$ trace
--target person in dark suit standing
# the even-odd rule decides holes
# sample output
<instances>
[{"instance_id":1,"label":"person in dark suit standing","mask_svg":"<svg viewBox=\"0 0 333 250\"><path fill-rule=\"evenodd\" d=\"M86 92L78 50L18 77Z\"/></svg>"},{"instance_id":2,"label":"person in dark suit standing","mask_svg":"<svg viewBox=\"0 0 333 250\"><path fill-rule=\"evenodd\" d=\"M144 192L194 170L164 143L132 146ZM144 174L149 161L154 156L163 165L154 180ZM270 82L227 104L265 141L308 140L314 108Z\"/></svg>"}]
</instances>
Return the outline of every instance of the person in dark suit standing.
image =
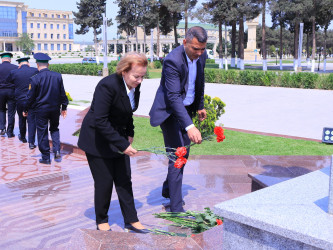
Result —
<instances>
[{"instance_id":1,"label":"person in dark suit standing","mask_svg":"<svg viewBox=\"0 0 333 250\"><path fill-rule=\"evenodd\" d=\"M7 78L11 70L17 69L19 66L11 64L11 58L13 57L13 53L5 52L0 55L2 62L0 66L0 135L5 135L7 130L7 138L11 138L15 136L14 131L13 133L15 122L15 118L16 106L14 94L14 84L7 82ZM6 104L8 107L8 125L6 131L6 109L7 111Z\"/></svg>"},{"instance_id":2,"label":"person in dark suit standing","mask_svg":"<svg viewBox=\"0 0 333 250\"><path fill-rule=\"evenodd\" d=\"M167 151L171 148L175 148L188 145L192 142L200 144L202 140L201 133L193 124L192 117L197 113L201 121L206 118L206 112L204 108L204 69L207 56L205 51L207 39L207 34L206 30L198 26L194 26L188 30L183 41L183 45L176 48L170 53L166 57L163 64L162 77L150 113L150 122L153 127L160 125L163 133L165 146ZM162 189L162 196L166 198L170 198L170 212L183 212L182 183L184 167L180 169L174 167L174 162L169 159L168 168L168 173ZM189 148L185 157L188 158L189 154Z\"/></svg>"},{"instance_id":3,"label":"person in dark suit standing","mask_svg":"<svg viewBox=\"0 0 333 250\"><path fill-rule=\"evenodd\" d=\"M110 231L108 212L110 206L113 184L115 185L116 190L125 224L125 229L140 233L145 233L149 232L139 221L137 216L132 189L130 162L129 156L133 156L137 152L131 145L133 141L134 134L133 113L139 106L140 85L146 73L148 61L145 55L134 52L129 52L122 57L117 66L116 73L106 77L101 80L96 87L91 106L83 121L79 138L78 145L86 154L89 165L94 181L94 199L97 230Z\"/></svg>"},{"instance_id":4,"label":"person in dark suit standing","mask_svg":"<svg viewBox=\"0 0 333 250\"><path fill-rule=\"evenodd\" d=\"M54 155L55 159L61 159L60 150L60 135L58 127L59 125L59 118L60 114L65 118L67 114L67 110L68 100L64 88L62 77L59 73L50 71L48 68L49 64L48 63L51 58L47 55L43 53L34 54L39 72L39 73L31 77L29 82L30 86L27 96L27 101L24 110L24 116L28 116L28 110L32 109L35 114L37 131L38 147L43 157L38 161L43 164L51 164L49 140L48 135L48 124L50 124L49 130L51 135Z\"/></svg>"},{"instance_id":5,"label":"person in dark suit standing","mask_svg":"<svg viewBox=\"0 0 333 250\"><path fill-rule=\"evenodd\" d=\"M15 96L18 118L19 116L19 129L20 133L18 136L19 140L25 143L27 142L26 137L26 125L28 121L28 134L29 148L34 150L35 146L35 140L36 130L35 115L32 109L27 112L29 113L28 117L24 117L23 113L25 106L27 95L29 88L29 78L38 73L38 69L30 66L29 61L30 57L24 57L16 60L19 64L19 68L11 71L7 78L7 82L14 84L15 92Z\"/></svg>"}]
</instances>

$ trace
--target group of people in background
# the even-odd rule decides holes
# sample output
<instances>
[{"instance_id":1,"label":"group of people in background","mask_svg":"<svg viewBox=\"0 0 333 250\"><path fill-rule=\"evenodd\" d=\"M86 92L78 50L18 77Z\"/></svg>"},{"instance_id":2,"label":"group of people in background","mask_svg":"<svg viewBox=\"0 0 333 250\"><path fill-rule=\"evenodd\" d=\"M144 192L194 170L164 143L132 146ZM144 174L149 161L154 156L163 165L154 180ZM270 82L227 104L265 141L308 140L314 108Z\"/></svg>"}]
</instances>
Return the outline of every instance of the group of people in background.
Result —
<instances>
[{"instance_id":1,"label":"group of people in background","mask_svg":"<svg viewBox=\"0 0 333 250\"><path fill-rule=\"evenodd\" d=\"M15 113L17 112L19 120L19 131L18 138L23 143L28 143L30 149L36 148L36 131L37 133L38 147L42 155L38 162L45 164L51 164L49 139L48 138L48 124L50 124L49 129L52 139L54 159L61 159L60 151L59 120L60 113L66 118L68 101L64 88L61 74L53 72L48 69L50 57L43 53L37 53L33 55L36 60L37 68L30 67L29 61L30 57L17 58L18 66L11 63L13 53L5 52L0 55L2 62L0 65L0 135L10 138L15 137L14 131L15 121ZM27 130L28 126L28 141L26 137Z\"/></svg>"}]
</instances>

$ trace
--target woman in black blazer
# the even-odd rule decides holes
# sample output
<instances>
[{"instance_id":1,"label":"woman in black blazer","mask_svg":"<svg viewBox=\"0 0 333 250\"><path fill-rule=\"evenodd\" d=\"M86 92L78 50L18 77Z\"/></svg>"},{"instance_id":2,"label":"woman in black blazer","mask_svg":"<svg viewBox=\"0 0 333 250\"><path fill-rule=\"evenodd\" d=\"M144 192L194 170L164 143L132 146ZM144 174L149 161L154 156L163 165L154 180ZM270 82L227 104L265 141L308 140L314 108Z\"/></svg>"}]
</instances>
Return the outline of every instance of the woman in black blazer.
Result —
<instances>
[{"instance_id":1,"label":"woman in black blazer","mask_svg":"<svg viewBox=\"0 0 333 250\"><path fill-rule=\"evenodd\" d=\"M125 224L125 228L139 233L145 233L149 232L138 220L137 213L135 208L132 188L130 164L129 156L133 156L137 152L131 145L134 136L133 113L137 108L139 103L140 85L146 72L148 62L145 55L134 52L131 52L124 55L117 65L116 73L106 77L101 80L96 87L90 109L84 119L82 125L79 138L78 145L86 154L90 169L94 180L95 194L94 196L97 230L111 231L108 221L108 212L111 200L112 188L114 183L117 192L119 201Z\"/></svg>"}]
</instances>

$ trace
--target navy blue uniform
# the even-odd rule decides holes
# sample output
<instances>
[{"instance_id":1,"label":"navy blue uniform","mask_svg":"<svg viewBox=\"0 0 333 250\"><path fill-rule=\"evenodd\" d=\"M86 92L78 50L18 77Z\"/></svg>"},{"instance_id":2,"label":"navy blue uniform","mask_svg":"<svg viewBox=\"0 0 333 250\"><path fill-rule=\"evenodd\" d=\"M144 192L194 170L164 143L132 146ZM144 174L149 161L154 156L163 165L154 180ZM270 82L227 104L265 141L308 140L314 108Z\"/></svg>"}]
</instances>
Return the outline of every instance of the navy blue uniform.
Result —
<instances>
[{"instance_id":1,"label":"navy blue uniform","mask_svg":"<svg viewBox=\"0 0 333 250\"><path fill-rule=\"evenodd\" d=\"M15 65L14 65L7 61L4 61L0 66L0 130L2 130L6 129L6 103L8 107L8 120L7 135L10 137L14 136L13 131L15 123L15 118L16 106L14 94L14 86L12 83L8 83L6 80L11 70L17 69L19 67Z\"/></svg>"},{"instance_id":2,"label":"navy blue uniform","mask_svg":"<svg viewBox=\"0 0 333 250\"><path fill-rule=\"evenodd\" d=\"M53 72L46 68L44 68L35 75L30 78L30 85L31 87L27 95L27 102L25 110L26 111L31 108L33 109L36 115L36 120L38 144L39 149L42 154L42 160L50 160L50 149L48 137L48 122L50 126L49 130L51 134L53 149L54 152L60 151L60 138L58 126L59 124L60 109L65 110L67 109L68 101L64 88L61 74Z\"/></svg>"},{"instance_id":3,"label":"navy blue uniform","mask_svg":"<svg viewBox=\"0 0 333 250\"><path fill-rule=\"evenodd\" d=\"M37 68L29 67L29 65L24 64L19 68L11 71L7 79L7 82L14 84L15 91L15 95L17 111L19 118L19 129L21 138L25 138L26 134L26 124L28 120L28 142L34 144L35 142L36 129L35 114L31 108L28 113L28 117L24 117L22 113L23 113L26 103L27 99L27 95L29 88L29 81L32 76L38 73Z\"/></svg>"}]
</instances>

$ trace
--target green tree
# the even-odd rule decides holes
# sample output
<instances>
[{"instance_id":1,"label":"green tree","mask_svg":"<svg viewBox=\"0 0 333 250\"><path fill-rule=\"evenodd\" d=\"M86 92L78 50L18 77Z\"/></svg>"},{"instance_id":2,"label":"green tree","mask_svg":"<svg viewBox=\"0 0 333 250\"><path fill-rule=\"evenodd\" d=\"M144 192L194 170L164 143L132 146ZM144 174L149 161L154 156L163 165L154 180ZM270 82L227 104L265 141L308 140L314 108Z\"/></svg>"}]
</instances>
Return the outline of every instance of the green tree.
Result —
<instances>
[{"instance_id":1,"label":"green tree","mask_svg":"<svg viewBox=\"0 0 333 250\"><path fill-rule=\"evenodd\" d=\"M91 27L93 30L94 37L95 51L96 55L98 55L98 36L102 31L101 27L103 24L103 15L105 12L106 0L96 0L92 1L88 0L81 0L75 4L77 4L78 12L73 12L74 17L74 23L79 25L79 29L76 30L75 34L86 34ZM112 25L112 20L108 18L107 25L110 26Z\"/></svg>"},{"instance_id":2,"label":"green tree","mask_svg":"<svg viewBox=\"0 0 333 250\"><path fill-rule=\"evenodd\" d=\"M16 44L24 54L28 55L31 54L32 50L34 49L35 45L33 41L27 33L22 33L24 34L20 34L19 37L18 42L17 40Z\"/></svg>"}]
</instances>

